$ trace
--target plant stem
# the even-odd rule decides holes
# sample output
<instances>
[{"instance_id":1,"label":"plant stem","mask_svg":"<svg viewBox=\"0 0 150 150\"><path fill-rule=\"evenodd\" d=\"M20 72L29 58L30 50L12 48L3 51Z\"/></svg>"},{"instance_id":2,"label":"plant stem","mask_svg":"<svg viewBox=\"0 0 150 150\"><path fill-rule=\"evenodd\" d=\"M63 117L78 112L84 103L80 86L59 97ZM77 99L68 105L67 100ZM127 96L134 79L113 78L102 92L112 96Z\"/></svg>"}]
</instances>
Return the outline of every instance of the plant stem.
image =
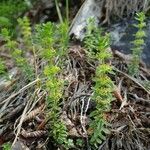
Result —
<instances>
[{"instance_id":1,"label":"plant stem","mask_svg":"<svg viewBox=\"0 0 150 150\"><path fill-rule=\"evenodd\" d=\"M58 3L58 1L56 0L55 1L56 8L60 22L61 23L63 23L63 21L62 17Z\"/></svg>"}]
</instances>

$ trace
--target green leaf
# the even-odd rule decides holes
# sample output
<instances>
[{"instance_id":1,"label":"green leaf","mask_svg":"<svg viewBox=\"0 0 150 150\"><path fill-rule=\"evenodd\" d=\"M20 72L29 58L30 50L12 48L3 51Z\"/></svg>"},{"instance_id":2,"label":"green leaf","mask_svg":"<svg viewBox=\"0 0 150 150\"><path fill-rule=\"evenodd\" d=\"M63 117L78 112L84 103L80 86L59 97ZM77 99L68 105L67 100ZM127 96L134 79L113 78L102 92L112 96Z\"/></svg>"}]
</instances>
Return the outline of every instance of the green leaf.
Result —
<instances>
[{"instance_id":1,"label":"green leaf","mask_svg":"<svg viewBox=\"0 0 150 150\"><path fill-rule=\"evenodd\" d=\"M100 144L102 143L102 140L99 138L97 138L96 141L99 145Z\"/></svg>"},{"instance_id":2,"label":"green leaf","mask_svg":"<svg viewBox=\"0 0 150 150\"><path fill-rule=\"evenodd\" d=\"M56 66L46 66L44 69L44 74L47 76L52 76L57 74L60 70L60 68Z\"/></svg>"},{"instance_id":3,"label":"green leaf","mask_svg":"<svg viewBox=\"0 0 150 150\"><path fill-rule=\"evenodd\" d=\"M110 134L111 133L110 130L106 129L108 128L103 128L103 132L106 134Z\"/></svg>"},{"instance_id":4,"label":"green leaf","mask_svg":"<svg viewBox=\"0 0 150 150\"><path fill-rule=\"evenodd\" d=\"M0 57L0 75L4 74L6 71L6 67L5 67L4 63Z\"/></svg>"},{"instance_id":5,"label":"green leaf","mask_svg":"<svg viewBox=\"0 0 150 150\"><path fill-rule=\"evenodd\" d=\"M12 26L12 24L9 18L1 16L0 17L0 27L8 27Z\"/></svg>"}]
</instances>

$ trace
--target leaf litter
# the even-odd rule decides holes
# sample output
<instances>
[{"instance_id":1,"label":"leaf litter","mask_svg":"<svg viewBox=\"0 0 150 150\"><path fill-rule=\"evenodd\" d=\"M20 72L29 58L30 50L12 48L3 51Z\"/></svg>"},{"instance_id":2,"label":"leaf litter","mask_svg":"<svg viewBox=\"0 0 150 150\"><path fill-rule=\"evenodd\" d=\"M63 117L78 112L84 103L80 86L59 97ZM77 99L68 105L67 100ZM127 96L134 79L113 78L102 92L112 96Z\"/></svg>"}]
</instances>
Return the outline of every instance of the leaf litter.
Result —
<instances>
[{"instance_id":1,"label":"leaf litter","mask_svg":"<svg viewBox=\"0 0 150 150\"><path fill-rule=\"evenodd\" d=\"M108 134L106 140L100 145L99 150L114 150L118 149L131 150L135 149L140 150L148 150L150 146L150 90L145 85L144 81L149 81L150 77L149 69L147 68L141 62L140 69L140 80L129 76L127 72L127 65L131 57L122 53L117 51L112 51L113 55L113 59L111 59L111 64L114 69L115 75L111 74L110 76L116 86L114 93L114 98L112 102L110 111L105 113L106 119L111 125L109 128L111 132ZM49 145L48 130L45 105L46 107L46 91L37 87L38 79L27 84L25 80L21 80L21 76L17 72L17 76L12 76L11 84L7 85L7 88L4 87L7 81L3 81L3 90L0 91L1 98L0 103L1 108L0 128L0 144L10 141L14 143L14 147L17 142L29 149L35 149L38 147L45 149L46 145ZM67 81L64 90L64 94L65 100L62 105L61 119L65 124L68 130L69 136L74 139L81 138L86 140L85 149L87 149L90 132L88 129L89 121L89 115L95 108L96 104L91 98L93 93L92 90L93 83L92 78L94 77L97 64L97 62L88 59L84 48L79 45L70 46L67 59L65 63L65 68L63 73L60 77Z\"/></svg>"}]
</instances>

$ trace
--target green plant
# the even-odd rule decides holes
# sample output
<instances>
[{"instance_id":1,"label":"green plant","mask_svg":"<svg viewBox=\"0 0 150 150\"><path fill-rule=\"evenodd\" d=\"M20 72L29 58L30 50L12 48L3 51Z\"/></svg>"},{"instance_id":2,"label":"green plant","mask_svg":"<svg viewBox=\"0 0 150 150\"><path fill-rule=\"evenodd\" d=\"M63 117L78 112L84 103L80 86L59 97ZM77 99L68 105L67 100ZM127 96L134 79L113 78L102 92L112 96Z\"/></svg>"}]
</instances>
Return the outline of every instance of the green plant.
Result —
<instances>
[{"instance_id":1,"label":"green plant","mask_svg":"<svg viewBox=\"0 0 150 150\"><path fill-rule=\"evenodd\" d=\"M10 28L12 25L12 24L9 19L3 16L0 16L0 26L1 28L6 27Z\"/></svg>"},{"instance_id":2,"label":"green plant","mask_svg":"<svg viewBox=\"0 0 150 150\"><path fill-rule=\"evenodd\" d=\"M29 64L26 57L24 57L25 53L25 51L22 51L24 50L18 48L19 43L11 38L10 33L8 30L9 29L4 28L3 30L2 28L1 35L4 41L5 39L6 43L5 45L7 49L8 47L8 52L10 53L14 60L16 64L20 69L22 73L22 74L26 79L31 80L32 80L33 76L33 70L31 65L29 65Z\"/></svg>"},{"instance_id":3,"label":"green plant","mask_svg":"<svg viewBox=\"0 0 150 150\"><path fill-rule=\"evenodd\" d=\"M23 37L23 41L25 44L25 45L29 46L31 44L31 40L32 40L31 36L32 32L31 34L31 28L29 19L26 17L22 18L23 19L20 18L17 20L20 28L21 33Z\"/></svg>"},{"instance_id":4,"label":"green plant","mask_svg":"<svg viewBox=\"0 0 150 150\"><path fill-rule=\"evenodd\" d=\"M17 18L23 13L30 7L32 6L29 6L29 0L24 0L22 1L18 0L12 1L14 0L1 0L0 3L0 28L8 28L14 31L16 30L12 29L16 27L15 26L17 23Z\"/></svg>"},{"instance_id":5,"label":"green plant","mask_svg":"<svg viewBox=\"0 0 150 150\"><path fill-rule=\"evenodd\" d=\"M131 62L128 67L129 69L129 74L133 76L138 76L139 70L139 65L140 61L143 48L144 44L145 46L144 38L146 35L144 29L146 25L145 20L145 14L142 12L138 13L137 13L135 18L138 22L138 24L134 24L134 25L138 30L134 36L135 36L135 40L132 42L133 46L132 51L132 57L133 57Z\"/></svg>"},{"instance_id":6,"label":"green plant","mask_svg":"<svg viewBox=\"0 0 150 150\"><path fill-rule=\"evenodd\" d=\"M31 81L32 80L34 75L32 66L30 65L29 64L27 60L27 58L23 57L23 53L21 49L17 49L17 48L12 52L12 56L14 59L16 64L20 69L22 73L26 79L26 80L30 80Z\"/></svg>"},{"instance_id":7,"label":"green plant","mask_svg":"<svg viewBox=\"0 0 150 150\"><path fill-rule=\"evenodd\" d=\"M10 143L7 143L3 144L3 150L11 150L11 144Z\"/></svg>"},{"instance_id":8,"label":"green plant","mask_svg":"<svg viewBox=\"0 0 150 150\"><path fill-rule=\"evenodd\" d=\"M92 98L96 103L96 109L89 115L92 119L90 125L90 130L92 130L92 135L90 141L91 145L93 145L97 148L99 143L100 145L103 139L105 139L105 135L110 131L107 128L108 124L105 117L105 112L109 110L110 108L110 104L112 100L113 82L109 77L108 74L112 73L112 68L109 63L106 62L111 58L111 54L107 49L109 46L109 37L108 35L102 36L102 34L100 30L99 30L94 26L93 19L88 20L88 24L86 36L84 40L85 47L87 48L87 53L91 59L92 58L93 58L99 62L99 64L96 68L96 72L95 77L93 80L95 83L93 90L94 93Z\"/></svg>"},{"instance_id":9,"label":"green plant","mask_svg":"<svg viewBox=\"0 0 150 150\"><path fill-rule=\"evenodd\" d=\"M6 29L8 28L4 28L1 30L1 34L0 34L2 38L6 43L5 45L7 49L8 47L9 52L14 50L16 48L17 44L18 43L14 40L12 40L11 36L13 35L10 34L10 30Z\"/></svg>"},{"instance_id":10,"label":"green plant","mask_svg":"<svg viewBox=\"0 0 150 150\"><path fill-rule=\"evenodd\" d=\"M63 80L59 78L59 74L61 74L62 68L60 67L63 67L61 61L59 60L62 60L65 54L65 50L67 49L68 40L68 36L66 33L66 27L65 25L61 25L57 26L50 22L48 22L48 23L40 25L39 24L36 28L35 42L39 45L40 53L39 53L42 59L43 58L47 63L47 64L44 68L43 73L44 71L44 77L46 78L46 82L45 87L48 93L47 102L47 116L49 121L50 127L50 137L53 137L55 143L59 145L65 147L63 148L68 149L73 146L73 141L70 139L68 139L68 134L67 129L64 123L60 118L61 110L60 103L61 105L61 99L63 98L63 94L64 82Z\"/></svg>"},{"instance_id":11,"label":"green plant","mask_svg":"<svg viewBox=\"0 0 150 150\"><path fill-rule=\"evenodd\" d=\"M68 138L68 132L64 122L60 119L61 111L61 102L63 99L64 82L59 76L63 68L63 59L65 59L68 47L69 36L68 35L68 22L63 22L62 24L56 25L50 22L36 26L34 34L31 31L29 20L26 17L22 19L18 19L19 27L21 35L21 41L13 40L11 36L10 37L10 33L7 28L2 29L1 35L4 41L6 42L5 47L14 60L15 64L20 68L21 72L26 78L26 80L32 80L35 76L34 77L33 66L35 70L35 66L31 65L26 57L26 52L30 53L35 56L35 62L38 58L45 62L44 68L41 68L40 74L37 72L37 77L44 79L45 82L41 85L43 89L47 91L48 96L47 97L47 117L49 121L50 126L49 127L49 135L53 138L56 145L63 147L67 149L74 146L73 141ZM1 72L4 70L3 65L1 65Z\"/></svg>"},{"instance_id":12,"label":"green plant","mask_svg":"<svg viewBox=\"0 0 150 150\"><path fill-rule=\"evenodd\" d=\"M3 60L0 58L0 75L1 75L5 74L6 70Z\"/></svg>"},{"instance_id":13,"label":"green plant","mask_svg":"<svg viewBox=\"0 0 150 150\"><path fill-rule=\"evenodd\" d=\"M6 0L2 0L0 3L0 25L1 23L0 27L2 28L6 27L5 28L9 27L7 28L13 28L16 23L17 23L16 20L17 17L20 12L24 12L27 8L27 6L25 2L26 1L20 1Z\"/></svg>"},{"instance_id":14,"label":"green plant","mask_svg":"<svg viewBox=\"0 0 150 150\"><path fill-rule=\"evenodd\" d=\"M84 147L84 143L82 139L77 139L76 141L76 145L80 147L81 148L82 147L83 148Z\"/></svg>"},{"instance_id":15,"label":"green plant","mask_svg":"<svg viewBox=\"0 0 150 150\"><path fill-rule=\"evenodd\" d=\"M5 28L1 30L0 34L1 38L7 43L5 44L6 48L10 49L8 50L8 54L11 48L12 49L16 46L16 42L11 40L11 36L10 38L8 29ZM6 67L4 62L2 58L0 58L0 75L6 75Z\"/></svg>"}]
</instances>

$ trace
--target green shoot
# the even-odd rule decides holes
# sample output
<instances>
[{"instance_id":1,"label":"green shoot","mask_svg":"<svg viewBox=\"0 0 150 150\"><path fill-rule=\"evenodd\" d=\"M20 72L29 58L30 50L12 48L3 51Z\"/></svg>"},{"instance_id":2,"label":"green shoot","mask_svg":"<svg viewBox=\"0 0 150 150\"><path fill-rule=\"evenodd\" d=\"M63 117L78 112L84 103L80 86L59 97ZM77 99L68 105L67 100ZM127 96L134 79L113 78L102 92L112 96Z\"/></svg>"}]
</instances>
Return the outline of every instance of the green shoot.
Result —
<instances>
[{"instance_id":1,"label":"green shoot","mask_svg":"<svg viewBox=\"0 0 150 150\"><path fill-rule=\"evenodd\" d=\"M135 36L135 40L131 43L133 44L132 53L133 58L131 62L128 67L129 69L129 74L133 76L138 76L139 72L139 65L141 58L142 51L145 44L144 39L146 36L144 29L146 26L145 19L145 15L142 11L141 13L137 13L135 18L138 22L139 23L134 25L138 30L134 36Z\"/></svg>"},{"instance_id":2,"label":"green shoot","mask_svg":"<svg viewBox=\"0 0 150 150\"><path fill-rule=\"evenodd\" d=\"M4 75L6 73L6 69L3 61L0 57L0 75Z\"/></svg>"},{"instance_id":3,"label":"green shoot","mask_svg":"<svg viewBox=\"0 0 150 150\"><path fill-rule=\"evenodd\" d=\"M40 50L40 55L47 63L47 64L44 68L43 72L44 72L43 76L46 78L46 82L45 87L48 94L47 101L47 117L49 121L50 125L50 136L53 137L53 138L56 143L57 144L62 146L66 149L68 149L73 146L73 141L70 139L68 139L68 134L67 129L64 123L60 118L61 110L60 104L61 100L63 97L64 82L63 80L59 78L59 74L61 74L62 69L62 65L61 61L56 62L56 58L60 57L59 58L59 60L62 60L66 53L66 50L68 46L68 36L66 31L68 30L67 26L64 24L59 25L61 26L56 26L49 22L48 23L36 26L36 36L35 34L36 41L39 46Z\"/></svg>"},{"instance_id":4,"label":"green shoot","mask_svg":"<svg viewBox=\"0 0 150 150\"><path fill-rule=\"evenodd\" d=\"M11 144L10 143L7 143L3 144L3 150L11 150Z\"/></svg>"},{"instance_id":5,"label":"green shoot","mask_svg":"<svg viewBox=\"0 0 150 150\"><path fill-rule=\"evenodd\" d=\"M90 141L91 145L93 145L96 149L100 143L101 144L104 139L105 141L105 135L110 131L106 128L108 124L105 118L105 117L104 113L110 109L110 104L112 100L113 83L111 79L109 78L108 74L112 73L112 68L106 61L110 59L111 58L111 54L107 49L109 46L109 37L108 35L102 36L101 31L97 29L94 25L93 20L90 19L88 23L87 33L84 42L87 49L87 53L91 59L92 58L93 58L99 61L99 65L97 66L96 71L95 77L93 80L95 83L93 90L94 93L92 99L96 102L97 106L96 105L96 110L91 113L90 116L92 120L90 124L90 130L92 130L92 135Z\"/></svg>"}]
</instances>

